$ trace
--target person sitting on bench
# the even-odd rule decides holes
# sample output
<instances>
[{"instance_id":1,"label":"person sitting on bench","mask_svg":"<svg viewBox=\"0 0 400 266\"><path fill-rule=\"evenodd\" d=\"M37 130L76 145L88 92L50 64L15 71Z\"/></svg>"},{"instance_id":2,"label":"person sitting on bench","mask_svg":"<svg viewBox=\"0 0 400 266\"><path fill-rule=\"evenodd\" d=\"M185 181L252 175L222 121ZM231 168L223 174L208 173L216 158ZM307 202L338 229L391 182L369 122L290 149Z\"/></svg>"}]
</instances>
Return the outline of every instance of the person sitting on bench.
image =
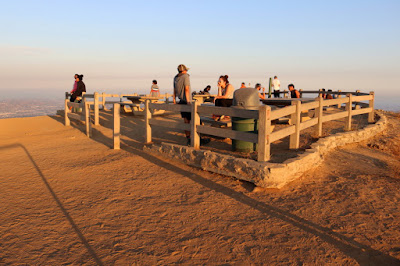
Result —
<instances>
[{"instance_id":1,"label":"person sitting on bench","mask_svg":"<svg viewBox=\"0 0 400 266\"><path fill-rule=\"evenodd\" d=\"M153 80L152 83L150 94L151 97L160 97L160 93L159 86L157 84L157 80Z\"/></svg>"},{"instance_id":2,"label":"person sitting on bench","mask_svg":"<svg viewBox=\"0 0 400 266\"><path fill-rule=\"evenodd\" d=\"M215 106L225 107L229 107L232 105L233 101L233 95L234 89L233 85L229 83L228 79L228 75L221 75L218 82L218 94L215 98ZM227 116L215 116L214 114L214 119L217 120L228 120L231 119Z\"/></svg>"},{"instance_id":3,"label":"person sitting on bench","mask_svg":"<svg viewBox=\"0 0 400 266\"><path fill-rule=\"evenodd\" d=\"M76 89L72 94L70 98L70 102L76 102L74 101L78 98L76 97L81 97L83 92L86 92L86 88L85 85L82 80L83 79L83 75L76 75L76 82L77 84Z\"/></svg>"},{"instance_id":4,"label":"person sitting on bench","mask_svg":"<svg viewBox=\"0 0 400 266\"><path fill-rule=\"evenodd\" d=\"M257 83L255 87L256 90L257 88L258 94L260 99L264 100L265 98L265 88L260 86L262 85L259 83ZM262 94L261 92L262 89Z\"/></svg>"}]
</instances>

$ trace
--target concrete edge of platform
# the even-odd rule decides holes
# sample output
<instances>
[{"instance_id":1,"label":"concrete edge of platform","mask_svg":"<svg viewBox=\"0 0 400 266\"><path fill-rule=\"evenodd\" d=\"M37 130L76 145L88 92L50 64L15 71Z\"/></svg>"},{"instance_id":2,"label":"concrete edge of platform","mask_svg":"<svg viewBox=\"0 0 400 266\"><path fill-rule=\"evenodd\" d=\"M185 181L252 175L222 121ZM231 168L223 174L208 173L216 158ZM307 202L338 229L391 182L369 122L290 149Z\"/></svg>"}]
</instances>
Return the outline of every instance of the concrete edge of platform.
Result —
<instances>
[{"instance_id":1,"label":"concrete edge of platform","mask_svg":"<svg viewBox=\"0 0 400 266\"><path fill-rule=\"evenodd\" d=\"M232 156L206 150L195 150L191 147L168 143L161 143L161 145L152 144L144 147L145 152L160 154L169 158L179 160L188 165L212 172L251 182L260 187L273 188L280 188L292 181L298 178L306 172L320 165L324 161L324 156L334 149L349 144L364 141L384 131L387 125L387 118L382 112L376 111L378 117L378 121L361 129L353 131L339 133L323 138L312 144L310 149L306 149L304 153L300 154L296 158L291 158L281 163L260 162L250 159L239 158Z\"/></svg>"}]
</instances>

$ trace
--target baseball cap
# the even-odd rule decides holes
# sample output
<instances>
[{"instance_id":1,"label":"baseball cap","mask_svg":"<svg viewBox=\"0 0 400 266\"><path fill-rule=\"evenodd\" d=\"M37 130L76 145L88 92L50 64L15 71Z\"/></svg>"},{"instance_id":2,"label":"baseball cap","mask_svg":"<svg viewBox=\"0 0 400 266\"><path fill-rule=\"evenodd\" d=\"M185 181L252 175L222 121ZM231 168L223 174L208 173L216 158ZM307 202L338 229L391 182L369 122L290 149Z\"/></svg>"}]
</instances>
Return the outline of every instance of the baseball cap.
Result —
<instances>
[{"instance_id":1,"label":"baseball cap","mask_svg":"<svg viewBox=\"0 0 400 266\"><path fill-rule=\"evenodd\" d=\"M177 69L178 69L179 72L186 71L188 71L190 69L188 68L183 64L180 64Z\"/></svg>"}]
</instances>

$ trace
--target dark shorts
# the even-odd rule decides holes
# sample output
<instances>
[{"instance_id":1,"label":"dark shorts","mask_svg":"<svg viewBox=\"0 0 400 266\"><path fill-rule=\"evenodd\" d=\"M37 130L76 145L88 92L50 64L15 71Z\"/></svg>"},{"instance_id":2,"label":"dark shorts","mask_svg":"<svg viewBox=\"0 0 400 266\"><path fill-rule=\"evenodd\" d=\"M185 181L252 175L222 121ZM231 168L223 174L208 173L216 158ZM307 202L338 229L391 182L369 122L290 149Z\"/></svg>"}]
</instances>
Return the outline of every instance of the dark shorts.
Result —
<instances>
[{"instance_id":1,"label":"dark shorts","mask_svg":"<svg viewBox=\"0 0 400 266\"><path fill-rule=\"evenodd\" d=\"M234 99L216 99L215 102L215 106L224 107L228 107L232 106L233 100Z\"/></svg>"},{"instance_id":2,"label":"dark shorts","mask_svg":"<svg viewBox=\"0 0 400 266\"><path fill-rule=\"evenodd\" d=\"M191 120L191 113L189 112L181 112L181 117L188 120ZM180 100L178 104L183 104L187 105L187 102L185 101Z\"/></svg>"}]
</instances>

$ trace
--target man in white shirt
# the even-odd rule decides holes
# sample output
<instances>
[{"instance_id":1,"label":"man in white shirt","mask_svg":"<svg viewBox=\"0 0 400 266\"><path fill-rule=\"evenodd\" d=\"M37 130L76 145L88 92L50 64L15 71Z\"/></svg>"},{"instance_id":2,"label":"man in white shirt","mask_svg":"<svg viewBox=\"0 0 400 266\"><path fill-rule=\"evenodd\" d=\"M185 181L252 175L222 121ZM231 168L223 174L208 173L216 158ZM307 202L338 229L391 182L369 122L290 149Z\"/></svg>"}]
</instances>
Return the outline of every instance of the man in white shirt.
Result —
<instances>
[{"instance_id":1,"label":"man in white shirt","mask_svg":"<svg viewBox=\"0 0 400 266\"><path fill-rule=\"evenodd\" d=\"M280 93L279 95L280 89L280 82L277 77L278 76L274 76L274 80L272 82L272 87L274 91L274 97L276 98L280 98Z\"/></svg>"}]
</instances>

